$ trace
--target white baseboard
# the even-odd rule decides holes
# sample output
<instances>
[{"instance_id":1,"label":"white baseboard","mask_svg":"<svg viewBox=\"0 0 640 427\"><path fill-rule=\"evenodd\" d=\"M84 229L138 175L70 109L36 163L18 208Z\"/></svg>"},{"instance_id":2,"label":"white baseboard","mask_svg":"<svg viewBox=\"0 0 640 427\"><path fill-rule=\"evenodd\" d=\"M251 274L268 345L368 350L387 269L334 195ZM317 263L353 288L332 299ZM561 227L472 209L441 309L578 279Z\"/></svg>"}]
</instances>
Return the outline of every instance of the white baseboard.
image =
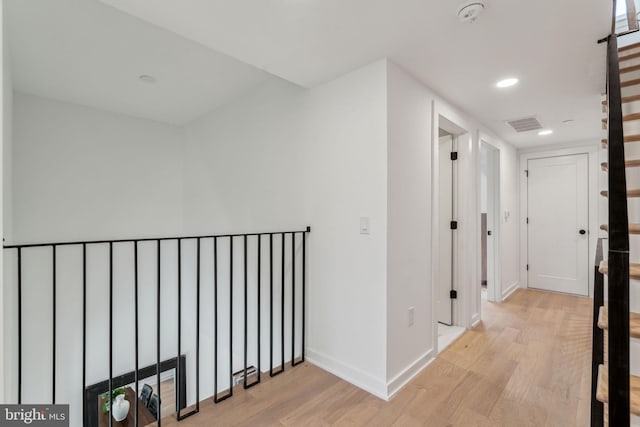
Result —
<instances>
[{"instance_id":1,"label":"white baseboard","mask_svg":"<svg viewBox=\"0 0 640 427\"><path fill-rule=\"evenodd\" d=\"M478 313L473 316L472 315L471 324L471 328L473 328L478 325L481 319L480 314L481 313Z\"/></svg>"},{"instance_id":2,"label":"white baseboard","mask_svg":"<svg viewBox=\"0 0 640 427\"><path fill-rule=\"evenodd\" d=\"M502 293L502 299L503 301L507 299L519 286L519 281L515 281L515 282L508 286Z\"/></svg>"},{"instance_id":3,"label":"white baseboard","mask_svg":"<svg viewBox=\"0 0 640 427\"><path fill-rule=\"evenodd\" d=\"M434 360L433 354L433 350L430 350L412 363L404 370L390 381L387 383L387 400L390 399Z\"/></svg>"},{"instance_id":4,"label":"white baseboard","mask_svg":"<svg viewBox=\"0 0 640 427\"><path fill-rule=\"evenodd\" d=\"M388 400L387 391L387 387L385 383L367 373L321 353L307 347L306 352L306 360L324 370L329 372L383 400Z\"/></svg>"}]
</instances>

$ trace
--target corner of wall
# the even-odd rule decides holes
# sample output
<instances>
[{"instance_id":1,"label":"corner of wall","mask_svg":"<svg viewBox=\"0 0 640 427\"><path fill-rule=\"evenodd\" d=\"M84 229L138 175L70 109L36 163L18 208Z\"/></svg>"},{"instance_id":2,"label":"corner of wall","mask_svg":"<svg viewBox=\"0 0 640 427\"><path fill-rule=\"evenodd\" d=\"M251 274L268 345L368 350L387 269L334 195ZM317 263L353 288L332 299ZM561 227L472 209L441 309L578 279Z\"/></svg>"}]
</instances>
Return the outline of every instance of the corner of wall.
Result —
<instances>
[{"instance_id":1,"label":"corner of wall","mask_svg":"<svg viewBox=\"0 0 640 427\"><path fill-rule=\"evenodd\" d=\"M431 349L425 353L387 383L386 392L387 400L389 400L396 394L414 378L435 360L435 352Z\"/></svg>"},{"instance_id":2,"label":"corner of wall","mask_svg":"<svg viewBox=\"0 0 640 427\"><path fill-rule=\"evenodd\" d=\"M519 285L519 281L515 281L506 287L503 291L501 297L501 301L503 301L510 297L520 286Z\"/></svg>"},{"instance_id":3,"label":"corner of wall","mask_svg":"<svg viewBox=\"0 0 640 427\"><path fill-rule=\"evenodd\" d=\"M389 399L388 390L387 386L384 380L374 377L369 374L320 352L307 347L307 354L306 359L311 363L326 371L331 373L385 401Z\"/></svg>"}]
</instances>

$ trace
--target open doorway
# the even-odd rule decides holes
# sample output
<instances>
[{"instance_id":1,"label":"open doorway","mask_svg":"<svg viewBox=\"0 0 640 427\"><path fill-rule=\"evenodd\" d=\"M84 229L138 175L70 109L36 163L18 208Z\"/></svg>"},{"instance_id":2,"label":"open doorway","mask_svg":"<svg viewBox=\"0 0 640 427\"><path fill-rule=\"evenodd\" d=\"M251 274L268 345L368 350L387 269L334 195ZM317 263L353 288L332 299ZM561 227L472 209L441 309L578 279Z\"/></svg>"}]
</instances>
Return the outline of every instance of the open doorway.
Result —
<instances>
[{"instance_id":1,"label":"open doorway","mask_svg":"<svg viewBox=\"0 0 640 427\"><path fill-rule=\"evenodd\" d=\"M458 136L465 132L452 123L440 116L438 132L437 151L437 200L438 204L435 236L437 243L436 253L437 261L437 268L435 288L435 310L437 323L438 351L444 350L464 332L465 328L456 324L455 304L457 295L456 285L458 268L457 261L457 247L458 243L457 232L458 198L458 168L457 164L458 152Z\"/></svg>"},{"instance_id":2,"label":"open doorway","mask_svg":"<svg viewBox=\"0 0 640 427\"><path fill-rule=\"evenodd\" d=\"M499 182L500 154L498 149L485 141L481 141L480 148L480 191L481 255L481 300L495 302L500 300L497 292L499 280L498 252L499 246Z\"/></svg>"}]
</instances>

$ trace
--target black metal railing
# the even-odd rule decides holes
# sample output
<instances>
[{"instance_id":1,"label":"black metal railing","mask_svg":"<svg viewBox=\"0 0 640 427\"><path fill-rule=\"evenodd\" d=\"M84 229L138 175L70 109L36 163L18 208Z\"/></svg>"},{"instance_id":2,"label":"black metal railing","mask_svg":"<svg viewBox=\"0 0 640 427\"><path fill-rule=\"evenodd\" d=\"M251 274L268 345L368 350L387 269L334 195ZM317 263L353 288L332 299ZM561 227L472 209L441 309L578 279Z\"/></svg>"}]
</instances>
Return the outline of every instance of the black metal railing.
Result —
<instances>
[{"instance_id":1,"label":"black metal railing","mask_svg":"<svg viewBox=\"0 0 640 427\"><path fill-rule=\"evenodd\" d=\"M609 421L610 425L629 425L630 418L629 335L629 242L626 175L621 88L619 66L617 36L613 33L609 39L607 52L608 110L608 206L609 229L608 252L608 345Z\"/></svg>"},{"instance_id":2,"label":"black metal railing","mask_svg":"<svg viewBox=\"0 0 640 427\"><path fill-rule=\"evenodd\" d=\"M608 366L608 425L617 426L629 425L630 415L629 310L629 241L626 174L621 86L618 50L618 36L616 32L616 0L612 0L613 9L610 35L605 38L607 43L608 159L608 251L607 255L608 271L608 331L607 336ZM603 407L595 401L595 385L599 365L603 363L604 340L602 333L597 327L599 307L604 304L603 278L596 267L594 290L594 311L592 375L592 425L603 426L604 414ZM629 27L630 31L638 31L634 0L626 0ZM600 262L597 256L596 263Z\"/></svg>"},{"instance_id":3,"label":"black metal railing","mask_svg":"<svg viewBox=\"0 0 640 427\"><path fill-rule=\"evenodd\" d=\"M58 307L60 251L64 247L77 248L77 256L81 259L82 303L82 385L82 422L83 426L96 425L96 398L98 391L107 391L111 397L115 388L134 383L135 393L139 397L139 380L155 373L158 397L160 394L161 372L175 368L176 385L175 389L176 415L179 421L200 412L200 394L201 284L202 259L201 244L208 240L214 255L209 260L212 272L213 304L206 307L213 312L212 336L205 337L213 341L213 401L218 403L232 396L234 387L233 346L239 327L234 328L234 286L241 284L245 301L237 306L244 311L243 340L243 388L250 388L260 383L261 371L261 343L263 336L261 321L263 313L261 289L264 284L261 278L267 266L262 263L263 251L268 250L269 320L268 339L270 344L269 371L272 377L285 371L285 278L290 284L290 316L291 366L295 366L305 361L306 295L306 237L311 230L308 226L305 230L238 234L42 243L5 245L5 256L15 250L15 284L17 288L17 404L23 403L24 313L25 284L24 275L26 271L45 270L49 268L41 263L32 263L24 256L31 250L50 250L52 296L51 343L52 355L51 378L51 404L57 404L56 387L61 379L56 377L57 355L61 350L68 359L70 349L57 349L58 310L68 311L68 307ZM89 248L102 247L107 248L108 279L108 379L92 385L87 385L87 350L88 316L87 309ZM135 361L132 371L114 376L114 287L117 283L114 274L114 252L126 249L132 251L133 278L134 343L132 349ZM187 364L182 350L183 285L183 245L190 240L195 246L195 277L192 284L195 288L195 403L188 413L181 412L186 409ZM140 278L140 248L142 244L155 255L155 324L155 365L139 367L140 351L139 286ZM177 258L173 261L177 270L177 319L169 319L161 313L161 294L163 286L163 249L171 246L174 241ZM228 327L229 386L225 394L219 397L218 364L221 348L218 341L218 330L224 326ZM219 278L219 261L222 241L228 241L228 269L227 273L228 319L219 319L219 292L225 284ZM170 359L161 360L161 322L177 322L177 355ZM249 336L248 315L251 310L255 310L257 322L256 331L257 367L254 381L248 383L248 340ZM253 281L256 285L256 303L254 309L249 308L249 242L256 248ZM274 367L274 331L280 329L280 361ZM242 245L242 268L238 269L234 262L234 243ZM280 279L280 302L274 301L275 279ZM134 404L134 425L138 427L139 415L138 404ZM274 251L274 238L278 238L281 249L279 256ZM280 325L274 325L274 312L279 308ZM280 262L280 277L276 278L275 260ZM157 422L160 427L162 416L158 405ZM296 351L296 334L300 337L300 350ZM233 271L243 271L239 281ZM286 274L285 262L290 263L290 273ZM285 246L290 246L290 255L286 257ZM301 298L296 299L296 287L300 290ZM296 263L300 266L298 280L296 274ZM296 318L299 314L301 322L296 327ZM109 425L113 425L113 418L109 415ZM262 244L268 240L268 248Z\"/></svg>"}]
</instances>

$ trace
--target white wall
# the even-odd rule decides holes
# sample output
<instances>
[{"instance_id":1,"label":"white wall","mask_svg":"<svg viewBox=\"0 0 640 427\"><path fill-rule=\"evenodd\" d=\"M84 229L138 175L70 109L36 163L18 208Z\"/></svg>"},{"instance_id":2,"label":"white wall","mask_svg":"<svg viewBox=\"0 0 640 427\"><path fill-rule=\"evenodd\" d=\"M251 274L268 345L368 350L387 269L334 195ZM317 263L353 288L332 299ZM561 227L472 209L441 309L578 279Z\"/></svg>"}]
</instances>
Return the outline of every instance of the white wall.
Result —
<instances>
[{"instance_id":1,"label":"white wall","mask_svg":"<svg viewBox=\"0 0 640 427\"><path fill-rule=\"evenodd\" d=\"M222 232L245 231L267 231L287 229L295 225L299 228L306 224L302 221L304 186L306 177L303 151L307 148L303 133L305 92L296 86L280 81L274 81L247 96L188 125L186 131L184 191L183 205L185 214L184 225L185 232L189 234L216 231Z\"/></svg>"},{"instance_id":2,"label":"white wall","mask_svg":"<svg viewBox=\"0 0 640 427\"><path fill-rule=\"evenodd\" d=\"M3 160L2 164L3 170L2 176L3 184L3 208L2 212L3 220L3 236L6 242L12 241L13 237L13 133L12 129L13 125L13 96L12 81L9 55L6 38L3 47L3 147L2 154Z\"/></svg>"},{"instance_id":3,"label":"white wall","mask_svg":"<svg viewBox=\"0 0 640 427\"><path fill-rule=\"evenodd\" d=\"M387 240L387 377L389 384L388 394L392 394L433 357L433 337L431 293L431 190L431 100L426 88L394 64L388 63L388 192L387 209L388 215ZM410 326L408 310L412 307L415 313L414 323Z\"/></svg>"},{"instance_id":4,"label":"white wall","mask_svg":"<svg viewBox=\"0 0 640 427\"><path fill-rule=\"evenodd\" d=\"M386 396L386 356L385 351L387 331L386 307L387 195L387 74L386 61L379 61L310 91L308 121L310 125L308 137L309 149L306 161L310 169L307 192L309 199L307 211L313 230L310 249L310 281L313 287L309 295L309 355L324 366L379 396ZM370 217L370 235L359 235L359 217Z\"/></svg>"},{"instance_id":5,"label":"white wall","mask_svg":"<svg viewBox=\"0 0 640 427\"><path fill-rule=\"evenodd\" d=\"M380 61L309 91L281 82L272 84L187 126L188 141L185 165L185 229L190 232L206 229L268 231L313 226L308 242L308 335L307 350L309 359L380 396L386 395L385 315L386 250L386 62ZM370 217L371 235L359 235L359 217Z\"/></svg>"},{"instance_id":6,"label":"white wall","mask_svg":"<svg viewBox=\"0 0 640 427\"><path fill-rule=\"evenodd\" d=\"M21 243L35 241L57 241L125 237L142 237L150 235L179 235L182 230L182 129L176 127L70 104L45 99L17 92L14 99L14 229L14 240Z\"/></svg>"},{"instance_id":7,"label":"white wall","mask_svg":"<svg viewBox=\"0 0 640 427\"><path fill-rule=\"evenodd\" d=\"M519 223L520 213L519 188L520 176L518 152L513 146L492 138L485 138L495 147L500 150L500 210L499 214L500 220L500 285L495 294L499 300L507 297L516 289L524 285L520 280L520 234Z\"/></svg>"},{"instance_id":8,"label":"white wall","mask_svg":"<svg viewBox=\"0 0 640 427\"><path fill-rule=\"evenodd\" d=\"M519 175L517 150L512 146L503 143L500 148L500 162L501 168L500 172L501 222L501 290L503 299L518 286L523 286L519 281L519 273L520 265L518 261L519 247L519 224L518 219L520 215L519 210L519 199L518 179Z\"/></svg>"},{"instance_id":9,"label":"white wall","mask_svg":"<svg viewBox=\"0 0 640 427\"><path fill-rule=\"evenodd\" d=\"M0 133L2 136L2 146L0 151L2 158L0 162L2 169L0 176L2 180L3 196L0 200L2 204L0 226L0 236L6 236L7 230L11 228L4 224L12 217L6 213L10 208L10 195L12 190L10 182L7 178L7 163L10 163L11 131L12 89L9 62L8 57L7 41L5 36L4 13L3 14L4 2L0 3L0 31L2 54L3 63L1 68L2 72L2 84L1 88L2 104L2 121L0 125ZM0 285L0 306L2 309L0 316L0 403L5 403L5 393L7 385L5 378L6 367L5 363L6 359L5 354L10 347L6 345L5 336L5 320L6 310L4 309L5 293L5 286L3 280ZM3 248L0 248L0 277L3 277Z\"/></svg>"}]
</instances>

